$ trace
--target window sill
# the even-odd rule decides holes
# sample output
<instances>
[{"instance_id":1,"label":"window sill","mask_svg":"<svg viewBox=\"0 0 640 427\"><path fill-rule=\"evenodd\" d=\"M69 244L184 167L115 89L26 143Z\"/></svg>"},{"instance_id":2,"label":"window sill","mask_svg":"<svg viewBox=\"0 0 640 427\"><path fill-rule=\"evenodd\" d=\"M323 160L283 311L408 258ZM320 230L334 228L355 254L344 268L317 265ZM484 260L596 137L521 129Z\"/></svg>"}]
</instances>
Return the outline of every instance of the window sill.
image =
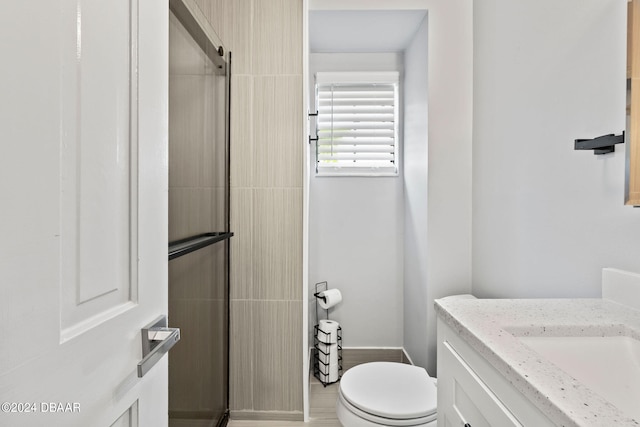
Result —
<instances>
[{"instance_id":1,"label":"window sill","mask_svg":"<svg viewBox=\"0 0 640 427\"><path fill-rule=\"evenodd\" d=\"M346 178L358 177L367 178L395 178L399 177L399 173L317 173L313 176L320 179L325 177L330 178L341 178L339 177Z\"/></svg>"}]
</instances>

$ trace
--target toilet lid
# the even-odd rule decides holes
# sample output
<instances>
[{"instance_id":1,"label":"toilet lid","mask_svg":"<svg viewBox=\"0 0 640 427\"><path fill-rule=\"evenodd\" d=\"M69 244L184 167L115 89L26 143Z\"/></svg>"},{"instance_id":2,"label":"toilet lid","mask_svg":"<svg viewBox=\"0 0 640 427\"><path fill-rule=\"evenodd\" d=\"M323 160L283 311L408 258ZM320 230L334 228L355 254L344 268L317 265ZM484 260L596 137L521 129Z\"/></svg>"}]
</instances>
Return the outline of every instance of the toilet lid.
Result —
<instances>
[{"instance_id":1,"label":"toilet lid","mask_svg":"<svg viewBox=\"0 0 640 427\"><path fill-rule=\"evenodd\" d=\"M405 364L390 362L374 362L358 365L345 372L340 382L340 389L345 399L353 406L371 414L392 419L407 419L425 417L435 413L437 406L437 391L433 380L423 368Z\"/></svg>"}]
</instances>

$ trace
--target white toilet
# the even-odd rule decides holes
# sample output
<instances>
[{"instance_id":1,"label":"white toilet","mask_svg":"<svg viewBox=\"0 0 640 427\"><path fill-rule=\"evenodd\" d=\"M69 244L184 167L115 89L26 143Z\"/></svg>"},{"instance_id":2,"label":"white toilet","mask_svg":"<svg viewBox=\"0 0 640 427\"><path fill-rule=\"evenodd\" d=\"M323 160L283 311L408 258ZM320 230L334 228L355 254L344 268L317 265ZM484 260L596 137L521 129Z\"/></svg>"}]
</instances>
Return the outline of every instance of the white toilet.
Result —
<instances>
[{"instance_id":1,"label":"white toilet","mask_svg":"<svg viewBox=\"0 0 640 427\"><path fill-rule=\"evenodd\" d=\"M344 427L414 426L427 427L436 427L437 401L436 380L430 377L425 369L412 365L390 362L372 362L355 366L344 373L340 382L336 411L339 420Z\"/></svg>"}]
</instances>

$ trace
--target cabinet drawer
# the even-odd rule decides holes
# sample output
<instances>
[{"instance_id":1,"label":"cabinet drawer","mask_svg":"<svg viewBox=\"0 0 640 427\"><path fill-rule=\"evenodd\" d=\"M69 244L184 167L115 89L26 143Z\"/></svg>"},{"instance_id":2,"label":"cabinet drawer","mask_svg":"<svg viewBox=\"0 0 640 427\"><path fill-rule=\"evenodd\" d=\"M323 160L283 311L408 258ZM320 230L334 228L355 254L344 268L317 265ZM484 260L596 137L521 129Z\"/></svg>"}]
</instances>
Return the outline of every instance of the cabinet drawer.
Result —
<instances>
[{"instance_id":1,"label":"cabinet drawer","mask_svg":"<svg viewBox=\"0 0 640 427\"><path fill-rule=\"evenodd\" d=\"M443 411L444 421L444 427L461 427L467 425L474 427L522 427L522 425L476 374L449 343L445 341L441 347L442 351L439 363L441 363L442 373L447 373L439 377L438 387L443 396L443 407L439 405L439 411Z\"/></svg>"}]
</instances>

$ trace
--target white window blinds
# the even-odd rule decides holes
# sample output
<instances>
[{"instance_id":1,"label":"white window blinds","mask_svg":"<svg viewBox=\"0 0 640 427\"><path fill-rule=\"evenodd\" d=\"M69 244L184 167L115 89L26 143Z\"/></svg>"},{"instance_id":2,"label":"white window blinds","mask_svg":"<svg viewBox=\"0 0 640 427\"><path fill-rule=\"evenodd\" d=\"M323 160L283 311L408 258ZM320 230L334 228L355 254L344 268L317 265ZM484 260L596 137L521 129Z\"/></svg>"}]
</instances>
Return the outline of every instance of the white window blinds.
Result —
<instances>
[{"instance_id":1,"label":"white window blinds","mask_svg":"<svg viewBox=\"0 0 640 427\"><path fill-rule=\"evenodd\" d=\"M397 136L398 72L371 73L359 72L357 73L316 73L317 125L317 142L316 146L317 166L316 171L318 175L398 175L397 161L398 157Z\"/></svg>"}]
</instances>

